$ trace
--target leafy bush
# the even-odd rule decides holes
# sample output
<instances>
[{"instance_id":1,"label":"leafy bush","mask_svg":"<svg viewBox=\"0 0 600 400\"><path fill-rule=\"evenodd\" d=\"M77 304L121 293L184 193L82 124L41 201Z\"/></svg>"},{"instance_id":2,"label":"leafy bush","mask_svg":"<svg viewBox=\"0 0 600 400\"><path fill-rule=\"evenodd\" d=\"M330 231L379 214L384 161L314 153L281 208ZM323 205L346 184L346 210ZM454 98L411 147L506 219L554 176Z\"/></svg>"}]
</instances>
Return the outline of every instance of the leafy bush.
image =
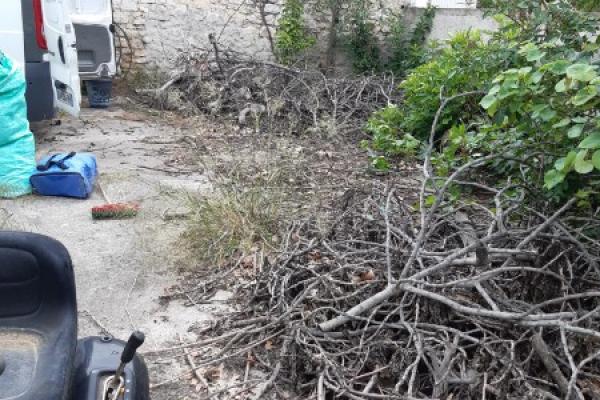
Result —
<instances>
[{"instance_id":1,"label":"leafy bush","mask_svg":"<svg viewBox=\"0 0 600 400\"><path fill-rule=\"evenodd\" d=\"M283 7L282 14L278 22L275 44L276 56L281 63L288 65L296 62L303 52L315 44L315 38L307 33L306 25L304 15L304 5L302 1L298 0L286 0Z\"/></svg>"},{"instance_id":2,"label":"leafy bush","mask_svg":"<svg viewBox=\"0 0 600 400\"><path fill-rule=\"evenodd\" d=\"M479 32L466 32L458 34L448 42L448 46L444 48L429 62L414 69L400 86L404 93L404 103L401 109L404 116L399 127L402 132L409 133L418 138L423 139L427 138L436 112L441 102L440 96L451 96L463 92L481 89L504 65L495 57L499 50L492 45L486 44L481 38ZM453 103L445 111L440 121L439 130L444 131L461 120L469 120L480 111L476 101L468 98L464 98Z\"/></svg>"},{"instance_id":3,"label":"leafy bush","mask_svg":"<svg viewBox=\"0 0 600 400\"><path fill-rule=\"evenodd\" d=\"M363 147L367 148L390 155L414 155L420 146L420 141L409 134L398 135L398 127L402 122L403 115L399 108L393 104L372 115L367 124L367 130L372 136L372 140L363 142ZM378 161L379 165L383 165L380 157L375 155L372 157Z\"/></svg>"},{"instance_id":4,"label":"leafy bush","mask_svg":"<svg viewBox=\"0 0 600 400\"><path fill-rule=\"evenodd\" d=\"M381 69L381 55L378 41L374 31L375 25L367 19L369 18L368 4L364 4L355 10L355 14L350 26L350 32L347 38L347 47L351 58L354 71L358 73L372 73Z\"/></svg>"},{"instance_id":5,"label":"leafy bush","mask_svg":"<svg viewBox=\"0 0 600 400\"><path fill-rule=\"evenodd\" d=\"M584 11L589 12L600 11L600 3L596 0L571 0L568 2L578 9ZM494 8L499 4L498 0L478 0L478 8ZM524 5L525 3L520 2Z\"/></svg>"},{"instance_id":6,"label":"leafy bush","mask_svg":"<svg viewBox=\"0 0 600 400\"><path fill-rule=\"evenodd\" d=\"M375 34L375 25L369 19L369 2L364 0L358 0L354 6L352 19L348 27L349 31L347 38L347 46L348 52L352 61L352 66L355 72L362 74L376 72L381 69L381 52L379 48L379 43Z\"/></svg>"},{"instance_id":7,"label":"leafy bush","mask_svg":"<svg viewBox=\"0 0 600 400\"><path fill-rule=\"evenodd\" d=\"M495 120L489 128L501 131L510 131L510 137L521 142L520 151L531 155L536 154L541 169L547 171L545 175L545 188L552 189L563 184L563 191L569 188L569 181L572 189L585 184L587 180L579 176L567 181L570 174L578 174L588 178L594 170L600 171L600 116L597 112L597 107L600 103L600 79L597 67L584 60L559 59L548 62L546 49L559 46L547 44L543 49L531 43L523 47L520 53L532 64L523 68L506 70L494 80L494 85L480 103Z\"/></svg>"},{"instance_id":8,"label":"leafy bush","mask_svg":"<svg viewBox=\"0 0 600 400\"><path fill-rule=\"evenodd\" d=\"M462 97L451 102L442 114L439 126L439 151L432 160L439 174L448 174L461 164L486 154L497 154L502 148L502 155L488 171L499 178L524 182L535 188L545 187L555 197L589 194L600 181L600 90L599 68L591 62L600 47L600 39L595 39L599 19L578 11L565 1L542 2L531 0L490 0L499 13L500 28L486 44L474 33L459 34L429 62L415 69L400 86L404 91L404 103L374 114L367 128L373 136L370 147L376 154L370 156L403 154L396 148L403 143L398 140L408 133L421 140L427 139L432 122L441 102L440 98L470 91L484 91L487 95ZM411 140L409 147L414 153L414 144ZM385 165L379 159L376 165Z\"/></svg>"},{"instance_id":9,"label":"leafy bush","mask_svg":"<svg viewBox=\"0 0 600 400\"><path fill-rule=\"evenodd\" d=\"M504 52L495 45L485 43L477 31L459 33L447 42L447 46L434 51L432 60L414 69L400 85L404 98L402 104L390 106L373 115L367 124L367 132L372 135L372 140L363 145L377 153L371 155L372 159L379 159L379 155L390 156L414 154L418 151L420 141L428 138L435 115L441 103L441 96L451 96L462 92L482 89L504 66L506 57L501 56ZM438 126L440 134L458 123L470 121L482 112L477 99L465 97L453 102L445 109ZM383 161L379 161L378 165L384 165Z\"/></svg>"},{"instance_id":10,"label":"leafy bush","mask_svg":"<svg viewBox=\"0 0 600 400\"><path fill-rule=\"evenodd\" d=\"M497 36L508 38L514 43L520 43L533 42L539 44L556 40L560 40L564 48L579 51L583 51L588 42L588 36L580 34L584 32L596 33L598 25L598 19L591 15L578 11L573 5L574 1L558 0L550 1L528 0L490 0L491 5L488 15L498 15L503 16L500 20L502 26Z\"/></svg>"},{"instance_id":11,"label":"leafy bush","mask_svg":"<svg viewBox=\"0 0 600 400\"><path fill-rule=\"evenodd\" d=\"M420 17L413 31L409 37L402 18L396 17L391 18L389 40L390 58L387 67L390 70L397 76L404 76L406 72L422 64L425 60L427 52L426 43L427 38L432 29L436 11L434 7L428 7Z\"/></svg>"}]
</instances>

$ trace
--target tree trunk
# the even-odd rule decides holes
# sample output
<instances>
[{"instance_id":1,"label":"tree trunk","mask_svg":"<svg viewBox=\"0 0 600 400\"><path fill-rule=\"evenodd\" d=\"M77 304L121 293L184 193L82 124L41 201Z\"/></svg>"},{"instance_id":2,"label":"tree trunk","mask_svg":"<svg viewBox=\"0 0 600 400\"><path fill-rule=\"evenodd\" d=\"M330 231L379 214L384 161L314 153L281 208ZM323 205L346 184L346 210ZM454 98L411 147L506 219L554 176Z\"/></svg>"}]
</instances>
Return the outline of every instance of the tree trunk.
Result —
<instances>
[{"instance_id":1,"label":"tree trunk","mask_svg":"<svg viewBox=\"0 0 600 400\"><path fill-rule=\"evenodd\" d=\"M330 0L329 4L330 16L331 18L329 27L327 47L323 64L323 68L326 73L329 73L335 69L336 61L336 50L338 39L338 27L341 10L341 0Z\"/></svg>"}]
</instances>

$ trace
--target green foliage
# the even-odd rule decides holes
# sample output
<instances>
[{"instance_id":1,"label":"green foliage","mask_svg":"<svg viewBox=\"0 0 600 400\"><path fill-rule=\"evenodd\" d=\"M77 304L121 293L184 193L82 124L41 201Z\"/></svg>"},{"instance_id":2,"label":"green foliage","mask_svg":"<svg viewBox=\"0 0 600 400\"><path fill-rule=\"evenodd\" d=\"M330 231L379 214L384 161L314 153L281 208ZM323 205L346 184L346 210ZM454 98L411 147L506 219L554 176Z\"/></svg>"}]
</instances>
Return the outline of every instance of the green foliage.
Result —
<instances>
[{"instance_id":1,"label":"green foliage","mask_svg":"<svg viewBox=\"0 0 600 400\"><path fill-rule=\"evenodd\" d=\"M404 93L404 103L401 108L403 116L398 127L401 132L410 133L421 140L428 137L435 114L440 104L440 96L451 96L462 92L481 89L486 86L488 81L503 68L504 64L500 57L503 52L495 45L485 43L477 31L456 34L449 42L433 56L433 60L414 69L400 86ZM454 102L447 107L441 118L439 126L440 133L444 131L461 120L468 121L480 113L480 109L476 101L471 98L464 98Z\"/></svg>"},{"instance_id":2,"label":"green foliage","mask_svg":"<svg viewBox=\"0 0 600 400\"><path fill-rule=\"evenodd\" d=\"M596 12L600 11L600 2L597 0L572 0L568 2L576 8L582 11L589 12ZM498 4L498 0L479 0L478 5L479 8L494 8Z\"/></svg>"},{"instance_id":3,"label":"green foliage","mask_svg":"<svg viewBox=\"0 0 600 400\"><path fill-rule=\"evenodd\" d=\"M502 132L511 129L510 135L521 143L519 151L524 154L543 154L543 161L546 172L544 181L546 189L552 189L567 182L567 178L572 174L588 176L595 169L600 171L600 116L595 112L600 102L600 80L597 67L589 64L586 60L547 59L547 50L553 47L549 44L542 48L530 43L521 48L520 54L531 64L519 69L510 69L500 74L494 81L494 85L480 103L494 120L488 127ZM586 179L576 176L577 185L585 184Z\"/></svg>"},{"instance_id":4,"label":"green foliage","mask_svg":"<svg viewBox=\"0 0 600 400\"><path fill-rule=\"evenodd\" d=\"M576 51L584 51L589 38L580 34L584 32L596 32L598 25L598 19L593 16L579 11L572 6L573 1L559 0L550 1L528 0L490 0L491 6L488 15L498 14L502 16L499 20L503 24L499 34L517 43L532 42L539 44L552 41L560 40L564 47Z\"/></svg>"},{"instance_id":5,"label":"green foliage","mask_svg":"<svg viewBox=\"0 0 600 400\"><path fill-rule=\"evenodd\" d=\"M456 95L465 91L477 90L485 86L505 65L503 61L505 51L492 44L487 44L476 31L459 33L434 53L431 61L414 69L400 85L405 101L399 106L391 106L373 115L367 125L367 130L372 136L369 148L379 154L390 156L413 154L417 151L419 140L428 139L433 121L441 102L440 97ZM450 104L441 116L438 127L440 134L461 121L468 121L481 114L481 108L475 98L464 97Z\"/></svg>"},{"instance_id":6,"label":"green foliage","mask_svg":"<svg viewBox=\"0 0 600 400\"><path fill-rule=\"evenodd\" d=\"M575 6L579 8L580 10L590 12L600 12L600 2L597 0L576 0L575 2Z\"/></svg>"},{"instance_id":7,"label":"green foliage","mask_svg":"<svg viewBox=\"0 0 600 400\"><path fill-rule=\"evenodd\" d=\"M374 24L368 20L369 16L369 6L368 2L362 1L360 5L355 9L347 39L347 48L352 61L353 68L355 72L363 74L377 72L381 67L381 55L378 41L374 31Z\"/></svg>"},{"instance_id":8,"label":"green foliage","mask_svg":"<svg viewBox=\"0 0 600 400\"><path fill-rule=\"evenodd\" d=\"M420 145L420 141L409 134L401 135L398 134L398 126L402 123L403 115L401 111L397 106L392 105L374 114L367 124L367 130L372 136L371 142L363 143L363 147L369 147L375 151L384 153L388 155L414 155Z\"/></svg>"},{"instance_id":9,"label":"green foliage","mask_svg":"<svg viewBox=\"0 0 600 400\"><path fill-rule=\"evenodd\" d=\"M428 7L420 17L413 31L409 38L403 20L399 17L392 17L390 25L390 34L389 41L390 57L387 68L393 72L398 76L404 76L406 72L416 67L424 62L427 53L425 44L428 36L432 29L436 11L434 7Z\"/></svg>"},{"instance_id":10,"label":"green foliage","mask_svg":"<svg viewBox=\"0 0 600 400\"><path fill-rule=\"evenodd\" d=\"M600 101L600 80L597 66L590 64L591 56L600 48L586 32L595 32L595 24L563 2L554 3L546 10L541 10L532 2L522 2L531 6L526 13L534 9L538 14L532 20L512 14L513 19L503 25L501 32L493 41L503 46L518 49L510 67L493 79L486 96L481 99L481 105L488 113L488 119L482 118L472 122L473 129L465 135L456 152L449 151L450 145L446 145L435 161L442 172L477 156L496 153L501 149L507 158L496 163L491 171L502 177L510 176L514 180L524 181L533 187L545 187L553 197L571 196L576 193L590 193L590 188L597 184L597 175L600 168L600 118L596 111Z\"/></svg>"},{"instance_id":11,"label":"green foliage","mask_svg":"<svg viewBox=\"0 0 600 400\"><path fill-rule=\"evenodd\" d=\"M315 38L308 34L304 16L304 3L300 0L286 0L284 4L282 14L278 22L275 41L276 56L281 63L288 65L292 64L300 58L304 52L315 44Z\"/></svg>"},{"instance_id":12,"label":"green foliage","mask_svg":"<svg viewBox=\"0 0 600 400\"><path fill-rule=\"evenodd\" d=\"M439 174L446 175L469 160L488 154L503 154L488 171L490 176L524 182L532 187L545 188L553 198L577 195L580 204L590 203L594 185L600 184L600 115L597 110L600 105L600 70L591 61L600 48L600 40L595 39L599 20L590 14L581 13L564 0L541 2L534 0L490 0L494 12L499 12L500 29L486 43L475 33L462 33L453 38L447 46L435 53L430 61L414 69L400 86L404 91L404 103L385 110L373 116L367 130L374 136L368 147L375 153L370 156L403 154L397 149L401 142L397 140L407 134L422 140L427 139L434 116L440 106L440 95L446 97L469 91L485 91L486 95L460 98L450 103L442 115L439 126L439 150L432 159Z\"/></svg>"}]
</instances>

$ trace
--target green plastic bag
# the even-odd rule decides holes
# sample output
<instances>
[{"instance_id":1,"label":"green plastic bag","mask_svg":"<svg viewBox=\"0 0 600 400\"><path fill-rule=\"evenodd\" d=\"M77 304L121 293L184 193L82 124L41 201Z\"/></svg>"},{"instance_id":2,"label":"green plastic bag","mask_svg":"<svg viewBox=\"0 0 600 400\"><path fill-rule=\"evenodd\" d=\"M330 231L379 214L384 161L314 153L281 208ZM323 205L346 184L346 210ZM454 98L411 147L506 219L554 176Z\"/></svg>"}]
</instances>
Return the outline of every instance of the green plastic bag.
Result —
<instances>
[{"instance_id":1,"label":"green plastic bag","mask_svg":"<svg viewBox=\"0 0 600 400\"><path fill-rule=\"evenodd\" d=\"M27 108L25 96L26 84L23 72L6 56L0 51L0 198L13 198L31 193L30 176L34 173L36 165L35 160L35 146L34 137L29 128L29 123L27 117Z\"/></svg>"}]
</instances>

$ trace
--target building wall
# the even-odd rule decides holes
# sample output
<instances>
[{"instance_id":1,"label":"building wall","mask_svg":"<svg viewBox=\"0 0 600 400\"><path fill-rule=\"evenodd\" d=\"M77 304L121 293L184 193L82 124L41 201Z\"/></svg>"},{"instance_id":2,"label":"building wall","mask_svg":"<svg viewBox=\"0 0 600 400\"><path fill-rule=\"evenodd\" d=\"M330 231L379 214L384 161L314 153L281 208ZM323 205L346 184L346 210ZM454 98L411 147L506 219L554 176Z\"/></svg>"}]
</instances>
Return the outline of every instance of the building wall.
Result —
<instances>
[{"instance_id":1,"label":"building wall","mask_svg":"<svg viewBox=\"0 0 600 400\"><path fill-rule=\"evenodd\" d=\"M271 47L267 30L262 22L261 14L252 0L113 0L115 21L126 34L127 40L121 38L120 45L122 49L123 65L137 67L155 66L164 67L172 65L178 55L185 51L208 49L212 46L208 36L213 34L221 48L235 51L262 59L272 59ZM493 29L495 25L492 20L484 19L479 9L437 9L431 38L442 40L459 30L474 29ZM372 18L382 39L386 35L385 20L389 15L403 13L409 22L418 19L419 10L406 7L410 0L377 0L372 11ZM264 10L264 18L273 35L283 0L269 0ZM318 19L310 22L319 43L325 43L327 38L327 30ZM130 48L134 54L128 53Z\"/></svg>"}]
</instances>

